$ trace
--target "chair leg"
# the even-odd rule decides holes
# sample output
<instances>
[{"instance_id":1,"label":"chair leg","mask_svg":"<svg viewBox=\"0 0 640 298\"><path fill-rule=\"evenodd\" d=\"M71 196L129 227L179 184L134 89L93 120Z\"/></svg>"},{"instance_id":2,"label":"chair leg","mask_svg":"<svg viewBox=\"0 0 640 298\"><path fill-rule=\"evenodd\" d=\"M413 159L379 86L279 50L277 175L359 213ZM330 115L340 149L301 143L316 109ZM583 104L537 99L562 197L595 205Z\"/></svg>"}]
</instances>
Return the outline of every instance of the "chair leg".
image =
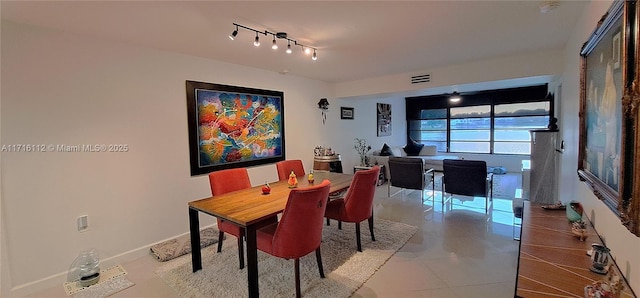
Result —
<instances>
[{"instance_id":1,"label":"chair leg","mask_svg":"<svg viewBox=\"0 0 640 298\"><path fill-rule=\"evenodd\" d=\"M301 296L300 277L299 263L299 259L297 257L294 261L295 277L296 296L298 298L302 297Z\"/></svg>"},{"instance_id":2,"label":"chair leg","mask_svg":"<svg viewBox=\"0 0 640 298\"><path fill-rule=\"evenodd\" d=\"M342 223L339 219L338 224L338 229L341 230L342 228L342 224L340 223Z\"/></svg>"},{"instance_id":3,"label":"chair leg","mask_svg":"<svg viewBox=\"0 0 640 298\"><path fill-rule=\"evenodd\" d=\"M217 250L218 253L221 252L222 246L223 245L224 233L223 231L219 231L218 241L218 245Z\"/></svg>"},{"instance_id":4,"label":"chair leg","mask_svg":"<svg viewBox=\"0 0 640 298\"><path fill-rule=\"evenodd\" d=\"M321 254L320 249L320 248L319 246L316 250L316 258L319 270L319 271L321 278L325 278L322 262Z\"/></svg>"},{"instance_id":5,"label":"chair leg","mask_svg":"<svg viewBox=\"0 0 640 298\"><path fill-rule=\"evenodd\" d=\"M372 241L376 241L375 239L373 225L374 221L373 217L373 213L372 215L368 220L370 232L372 240Z\"/></svg>"},{"instance_id":6,"label":"chair leg","mask_svg":"<svg viewBox=\"0 0 640 298\"><path fill-rule=\"evenodd\" d=\"M359 222L355 224L356 226L356 234L357 246L357 250L360 252L362 252L361 245L360 228L360 224Z\"/></svg>"},{"instance_id":7,"label":"chair leg","mask_svg":"<svg viewBox=\"0 0 640 298\"><path fill-rule=\"evenodd\" d=\"M330 226L330 219L328 218L326 218L326 225L329 226Z\"/></svg>"},{"instance_id":8,"label":"chair leg","mask_svg":"<svg viewBox=\"0 0 640 298\"><path fill-rule=\"evenodd\" d=\"M243 246L244 248L243 240L243 236L240 236L236 239L238 239L238 251L239 259L240 269L244 269L245 266L244 261L244 255Z\"/></svg>"}]
</instances>

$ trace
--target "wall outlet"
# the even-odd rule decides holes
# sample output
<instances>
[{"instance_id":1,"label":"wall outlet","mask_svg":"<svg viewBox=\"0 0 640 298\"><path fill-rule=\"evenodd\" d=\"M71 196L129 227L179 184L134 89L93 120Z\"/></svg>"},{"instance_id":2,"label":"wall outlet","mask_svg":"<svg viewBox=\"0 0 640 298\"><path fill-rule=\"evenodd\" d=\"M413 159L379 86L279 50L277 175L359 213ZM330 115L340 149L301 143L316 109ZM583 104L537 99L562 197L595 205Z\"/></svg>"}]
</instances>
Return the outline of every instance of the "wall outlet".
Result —
<instances>
[{"instance_id":1,"label":"wall outlet","mask_svg":"<svg viewBox=\"0 0 640 298\"><path fill-rule=\"evenodd\" d=\"M83 232L88 230L88 215L83 215L77 218L77 227L79 232Z\"/></svg>"}]
</instances>

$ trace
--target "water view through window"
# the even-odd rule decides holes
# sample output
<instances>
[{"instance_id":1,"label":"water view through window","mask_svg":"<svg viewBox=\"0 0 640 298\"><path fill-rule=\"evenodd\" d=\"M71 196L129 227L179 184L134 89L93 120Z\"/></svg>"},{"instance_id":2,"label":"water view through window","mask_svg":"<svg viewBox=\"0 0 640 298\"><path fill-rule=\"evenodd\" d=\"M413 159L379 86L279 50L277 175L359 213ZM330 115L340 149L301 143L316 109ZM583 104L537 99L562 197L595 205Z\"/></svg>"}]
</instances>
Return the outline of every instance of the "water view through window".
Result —
<instances>
[{"instance_id":1,"label":"water view through window","mask_svg":"<svg viewBox=\"0 0 640 298\"><path fill-rule=\"evenodd\" d=\"M540 101L538 102L514 103L489 105L428 109L421 110L419 119L409 121L409 135L415 140L424 144L437 146L439 152L475 153L514 154L530 155L531 137L529 131L533 129L545 129L549 123L550 101Z\"/></svg>"}]
</instances>

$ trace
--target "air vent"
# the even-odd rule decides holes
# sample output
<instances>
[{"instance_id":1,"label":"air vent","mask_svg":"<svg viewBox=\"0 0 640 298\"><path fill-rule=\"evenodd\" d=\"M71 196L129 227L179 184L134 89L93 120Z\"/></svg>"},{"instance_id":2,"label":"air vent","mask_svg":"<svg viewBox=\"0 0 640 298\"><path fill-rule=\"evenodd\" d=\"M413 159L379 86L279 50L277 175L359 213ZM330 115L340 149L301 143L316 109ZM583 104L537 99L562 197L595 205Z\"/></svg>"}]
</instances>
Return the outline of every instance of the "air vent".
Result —
<instances>
[{"instance_id":1,"label":"air vent","mask_svg":"<svg viewBox=\"0 0 640 298\"><path fill-rule=\"evenodd\" d=\"M411 76L411 84L427 83L431 81L431 74L424 74L422 75Z\"/></svg>"}]
</instances>

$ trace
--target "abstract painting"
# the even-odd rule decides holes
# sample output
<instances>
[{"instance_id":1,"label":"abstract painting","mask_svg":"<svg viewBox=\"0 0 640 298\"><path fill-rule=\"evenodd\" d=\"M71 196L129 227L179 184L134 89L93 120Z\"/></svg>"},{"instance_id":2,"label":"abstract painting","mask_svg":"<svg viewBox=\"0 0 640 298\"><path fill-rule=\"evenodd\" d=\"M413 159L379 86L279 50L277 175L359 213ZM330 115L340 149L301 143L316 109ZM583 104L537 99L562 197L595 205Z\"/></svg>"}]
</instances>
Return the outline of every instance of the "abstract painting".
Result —
<instances>
[{"instance_id":1,"label":"abstract painting","mask_svg":"<svg viewBox=\"0 0 640 298\"><path fill-rule=\"evenodd\" d=\"M224 85L190 81L186 81L187 97L191 175L199 175L222 169L245 167L277 162L285 159L283 92Z\"/></svg>"}]
</instances>

